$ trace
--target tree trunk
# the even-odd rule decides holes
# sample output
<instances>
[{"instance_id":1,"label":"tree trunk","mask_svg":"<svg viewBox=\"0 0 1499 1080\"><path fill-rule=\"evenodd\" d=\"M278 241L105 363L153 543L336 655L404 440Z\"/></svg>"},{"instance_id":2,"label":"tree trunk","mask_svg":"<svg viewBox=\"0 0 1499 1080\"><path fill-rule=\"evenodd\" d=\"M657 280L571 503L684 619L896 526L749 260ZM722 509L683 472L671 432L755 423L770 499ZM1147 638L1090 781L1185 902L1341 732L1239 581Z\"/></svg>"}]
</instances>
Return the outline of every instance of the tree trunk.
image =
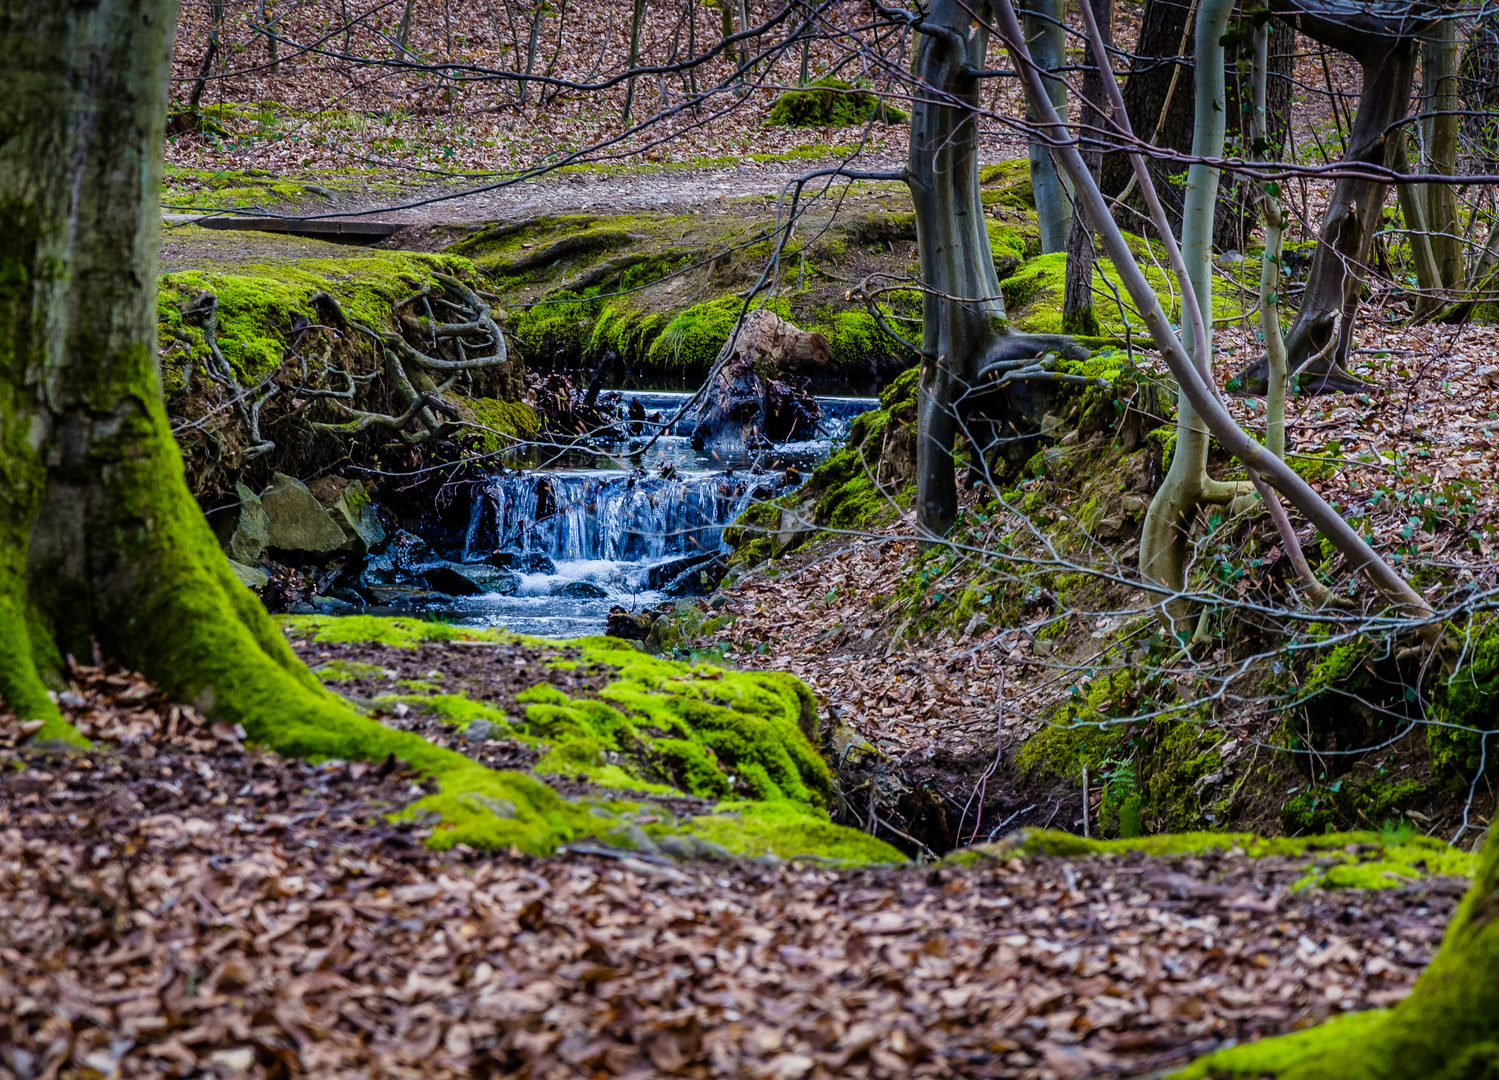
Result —
<instances>
[{"instance_id":1,"label":"tree trunk","mask_svg":"<svg viewBox=\"0 0 1499 1080\"><path fill-rule=\"evenodd\" d=\"M994 435L1024 433L1035 407L1029 383L1016 383L981 398L978 390L986 378L1003 375L1049 350L1082 355L1068 337L1017 334L1009 328L999 288L979 189L973 111L978 107L978 81L972 74L984 67L988 30L979 22L969 36L971 14L961 0L936 0L922 25L933 29L919 35L913 68L918 84L913 100L907 179L914 201L923 285L923 354L918 401L917 511L919 524L935 537L946 534L958 509L953 457L956 438L972 417L982 412L984 429L974 447L975 460L984 458L995 446Z\"/></svg>"},{"instance_id":2,"label":"tree trunk","mask_svg":"<svg viewBox=\"0 0 1499 1080\"><path fill-rule=\"evenodd\" d=\"M829 345L823 334L801 330L763 307L747 314L715 360L713 377L699 409L699 419L693 437L694 443L741 446L758 449L767 442L780 443L797 436L807 438L815 431L820 409L814 397L806 391L807 380L798 376L804 368L825 366L829 357Z\"/></svg>"},{"instance_id":3,"label":"tree trunk","mask_svg":"<svg viewBox=\"0 0 1499 1080\"><path fill-rule=\"evenodd\" d=\"M640 32L647 0L634 0L632 11L627 69L632 71L638 64ZM626 96L622 114L622 124L629 127L635 88L635 79L633 75L627 79Z\"/></svg>"},{"instance_id":4,"label":"tree trunk","mask_svg":"<svg viewBox=\"0 0 1499 1080\"><path fill-rule=\"evenodd\" d=\"M1362 178L1341 178L1335 184L1300 307L1286 340L1288 364L1293 375L1299 373L1298 392L1357 391L1367 385L1345 371L1371 240L1381 226L1388 183ZM1326 14L1305 0L1275 0L1274 10L1314 40L1348 53L1362 65L1363 84L1345 161L1393 167L1399 153L1399 140L1386 136L1396 122L1405 116L1410 100L1420 24L1396 15L1350 13L1329 3ZM1267 362L1262 358L1235 377L1230 386L1237 393L1263 395L1267 384Z\"/></svg>"},{"instance_id":5,"label":"tree trunk","mask_svg":"<svg viewBox=\"0 0 1499 1080\"><path fill-rule=\"evenodd\" d=\"M1193 135L1194 68L1182 60L1195 54L1196 44L1192 24L1198 4L1192 0L1146 0L1139 40L1122 95L1135 134L1158 148L1189 154ZM1295 32L1291 27L1278 25L1271 36L1267 92L1268 156L1279 158L1289 131ZM1248 158L1250 150L1245 108L1252 97L1246 80L1238 72L1252 60L1248 33L1232 34L1226 47L1225 68L1231 73L1225 89L1226 140L1231 152ZM1254 192L1236 176L1227 178L1224 191L1215 212L1214 243L1221 248L1244 248L1257 199ZM1174 231L1180 232L1185 168L1175 161L1148 159L1149 170ZM1100 173L1100 190L1113 198L1130 189L1126 204L1143 217L1146 211L1132 182L1132 169L1124 152L1106 154Z\"/></svg>"},{"instance_id":6,"label":"tree trunk","mask_svg":"<svg viewBox=\"0 0 1499 1080\"><path fill-rule=\"evenodd\" d=\"M1047 145L1033 136L1029 143L1030 174L1040 229L1042 254L1066 250L1072 212L1070 199ZM1063 0L1025 0L1023 8L1023 25L1031 55L1044 70L1058 74L1046 81L1051 102L1060 114L1066 115L1066 84L1061 70L1066 64L1064 14ZM1038 120L1034 110L1027 108L1027 122L1033 124Z\"/></svg>"},{"instance_id":7,"label":"tree trunk","mask_svg":"<svg viewBox=\"0 0 1499 1080\"><path fill-rule=\"evenodd\" d=\"M1423 75L1422 112L1432 114L1422 121L1430 172L1451 175L1456 173L1461 103L1458 74L1458 29L1454 18L1441 18L1422 37L1421 67ZM1455 188L1449 184L1424 184L1426 221L1437 272L1443 289L1455 289L1462 285L1464 264L1461 239L1458 201Z\"/></svg>"},{"instance_id":8,"label":"tree trunk","mask_svg":"<svg viewBox=\"0 0 1499 1080\"><path fill-rule=\"evenodd\" d=\"M301 664L254 595L237 581L183 479L183 465L163 403L158 369L155 294L167 79L176 13L175 0L105 0L83 7L33 0L4 0L0 42L9 61L0 73L0 124L11 136L0 144L0 274L9 285L0 296L0 696L19 716L45 720L37 739L81 743L46 692L60 686L65 654L91 658L95 646L216 719L244 724L252 738L295 752L348 757L348 725L368 724L327 693Z\"/></svg>"},{"instance_id":9,"label":"tree trunk","mask_svg":"<svg viewBox=\"0 0 1499 1080\"><path fill-rule=\"evenodd\" d=\"M1065 332L1090 336L1097 336L1101 330L1094 310L1092 283L1095 262L1094 241L1080 211L1074 207L1071 229L1068 237L1062 325ZM1083 158L1095 180L1099 178L1104 144L1105 118L1109 110L1102 75L1097 65L1088 65L1083 79L1079 119ZM1092 0L1092 10L1106 42L1111 44L1112 0Z\"/></svg>"}]
</instances>

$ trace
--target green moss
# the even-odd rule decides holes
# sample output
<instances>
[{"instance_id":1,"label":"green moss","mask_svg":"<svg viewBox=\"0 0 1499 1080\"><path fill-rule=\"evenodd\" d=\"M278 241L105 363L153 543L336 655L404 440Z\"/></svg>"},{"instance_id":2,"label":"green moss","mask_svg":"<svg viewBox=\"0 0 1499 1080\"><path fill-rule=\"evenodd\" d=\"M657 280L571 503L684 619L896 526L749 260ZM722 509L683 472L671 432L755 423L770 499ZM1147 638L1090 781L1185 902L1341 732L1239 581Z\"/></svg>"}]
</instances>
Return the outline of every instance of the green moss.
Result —
<instances>
[{"instance_id":1,"label":"green moss","mask_svg":"<svg viewBox=\"0 0 1499 1080\"><path fill-rule=\"evenodd\" d=\"M380 252L340 259L302 259L274 266L250 266L232 273L189 270L162 275L156 303L163 354L184 342L193 361L207 356L200 329L184 322L180 308L207 290L219 298L217 341L221 351L242 382L257 379L281 365L295 316L318 319L310 301L314 294L325 291L337 299L350 319L378 328L389 326L393 304L434 280L435 272L472 278L475 267L462 258L401 252Z\"/></svg>"},{"instance_id":2,"label":"green moss","mask_svg":"<svg viewBox=\"0 0 1499 1080\"><path fill-rule=\"evenodd\" d=\"M325 662L313 668L313 673L324 682L336 682L353 681L370 678L384 678L387 670L378 665L356 661L337 659Z\"/></svg>"},{"instance_id":3,"label":"green moss","mask_svg":"<svg viewBox=\"0 0 1499 1080\"><path fill-rule=\"evenodd\" d=\"M599 310L598 302L571 292L559 291L548 296L545 301L512 312L505 327L519 354L528 364L537 365L558 356L570 357L580 355L592 332Z\"/></svg>"},{"instance_id":4,"label":"green moss","mask_svg":"<svg viewBox=\"0 0 1499 1080\"><path fill-rule=\"evenodd\" d=\"M491 398L456 399L455 405L466 418L483 430L479 431L479 449L486 453L494 453L516 443L535 438L540 428L540 421L534 410L528 404Z\"/></svg>"},{"instance_id":5,"label":"green moss","mask_svg":"<svg viewBox=\"0 0 1499 1080\"><path fill-rule=\"evenodd\" d=\"M413 618L393 618L361 615L339 616L311 615L280 616L277 620L288 636L329 643L369 642L404 647L415 647L429 641L476 640L504 641L500 632L486 629L482 630Z\"/></svg>"},{"instance_id":6,"label":"green moss","mask_svg":"<svg viewBox=\"0 0 1499 1080\"><path fill-rule=\"evenodd\" d=\"M866 365L874 358L887 354L894 342L885 335L868 311L849 310L836 314L826 335L829 341L831 362L835 365L861 367Z\"/></svg>"},{"instance_id":7,"label":"green moss","mask_svg":"<svg viewBox=\"0 0 1499 1080\"><path fill-rule=\"evenodd\" d=\"M1434 772L1450 777L1469 778L1478 770L1482 754L1481 740L1488 738L1487 759L1490 763L1499 762L1499 744L1481 733L1495 730L1499 699L1499 620L1492 620L1461 632L1464 660L1458 668L1441 679L1434 695L1433 719L1446 726L1427 725L1427 742Z\"/></svg>"},{"instance_id":8,"label":"green moss","mask_svg":"<svg viewBox=\"0 0 1499 1080\"><path fill-rule=\"evenodd\" d=\"M1127 669L1098 677L1074 692L1073 698L1046 727L1040 729L1022 747L1015 761L1026 774L1044 774L1067 780L1079 780L1085 763L1096 778L1100 767L1118 749L1123 736L1123 724L1108 723L1115 716L1126 712L1132 693L1132 673Z\"/></svg>"},{"instance_id":9,"label":"green moss","mask_svg":"<svg viewBox=\"0 0 1499 1080\"><path fill-rule=\"evenodd\" d=\"M1249 833L1200 832L1170 833L1110 840L1085 838L1068 833L1048 830L1024 830L1004 842L970 849L977 857L1045 854L1068 857L1137 852L1156 857L1179 857L1239 849L1251 858L1278 856L1315 858L1312 867L1295 888L1392 888L1427 875L1472 876L1476 868L1475 857L1428 836L1383 832L1348 832L1309 837L1265 837Z\"/></svg>"},{"instance_id":10,"label":"green moss","mask_svg":"<svg viewBox=\"0 0 1499 1080\"><path fill-rule=\"evenodd\" d=\"M867 834L835 825L821 812L786 802L720 803L713 815L694 818L689 830L696 835L722 845L733 853L750 857L772 855L785 859L808 856L849 864L898 863L907 861L897 849Z\"/></svg>"},{"instance_id":11,"label":"green moss","mask_svg":"<svg viewBox=\"0 0 1499 1080\"><path fill-rule=\"evenodd\" d=\"M782 92L773 105L765 123L772 126L817 127L844 127L867 123L872 118L888 124L902 124L910 119L905 112L883 101L874 93L837 78L825 78L815 81L804 88Z\"/></svg>"},{"instance_id":12,"label":"green moss","mask_svg":"<svg viewBox=\"0 0 1499 1080\"><path fill-rule=\"evenodd\" d=\"M863 834L831 823L824 809L831 797L832 774L816 750L818 717L814 697L800 681L784 673L731 671L705 664L689 665L648 655L629 643L610 638L589 638L571 642L534 642L539 649L576 648L579 658L548 661L555 667L603 666L615 676L593 698L573 697L548 684L537 684L519 695L526 717L515 721L496 708L453 694L401 694L379 699L421 705L456 725L484 718L509 737L547 745L548 752L535 769L540 774L584 775L601 786L665 794L685 792L715 799L731 795L739 799L680 826L742 854L809 854L843 862L898 861L899 852ZM426 747L400 753L438 779L442 790L406 812L409 817L433 809L444 815L431 843L518 843L527 850L538 850L574 834L602 835L614 823L560 799L545 785L526 776L521 786L471 764L458 770L429 743L360 718L363 733L381 732ZM292 616L282 621L288 633L318 641L370 641L410 648L434 640L508 640L530 645L529 639L414 620L355 617ZM327 665L329 676L350 678L381 671L337 665ZM351 747L345 756L365 757L364 750Z\"/></svg>"},{"instance_id":13,"label":"green moss","mask_svg":"<svg viewBox=\"0 0 1499 1080\"><path fill-rule=\"evenodd\" d=\"M1063 292L1066 270L1066 252L1057 252L1030 258L1000 284L1010 321L1021 330L1038 333L1062 333ZM1117 290L1120 297L1128 295L1111 261L1099 259L1096 263L1095 285L1104 293L1094 297L1094 309L1099 325L1099 335L1106 341L1122 341L1126 315L1133 335L1140 339L1145 333L1143 319L1126 309L1124 316L1108 287L1097 281L1097 272ZM1174 320L1179 318L1179 306L1174 299L1179 293L1172 281L1152 263L1145 261L1140 264L1147 279L1155 290L1168 317ZM1230 319L1243 315L1235 296L1227 290L1218 290L1214 297L1214 317L1220 319Z\"/></svg>"},{"instance_id":14,"label":"green moss","mask_svg":"<svg viewBox=\"0 0 1499 1080\"><path fill-rule=\"evenodd\" d=\"M1278 1076L1295 1063L1313 1054L1339 1055L1360 1045L1388 1016L1388 1010L1372 1010L1341 1015L1314 1027L1276 1038L1266 1039L1216 1052L1198 1060L1186 1068L1170 1075L1166 1080L1214 1080L1218 1078ZM1369 1075L1349 1072L1343 1076Z\"/></svg>"}]
</instances>

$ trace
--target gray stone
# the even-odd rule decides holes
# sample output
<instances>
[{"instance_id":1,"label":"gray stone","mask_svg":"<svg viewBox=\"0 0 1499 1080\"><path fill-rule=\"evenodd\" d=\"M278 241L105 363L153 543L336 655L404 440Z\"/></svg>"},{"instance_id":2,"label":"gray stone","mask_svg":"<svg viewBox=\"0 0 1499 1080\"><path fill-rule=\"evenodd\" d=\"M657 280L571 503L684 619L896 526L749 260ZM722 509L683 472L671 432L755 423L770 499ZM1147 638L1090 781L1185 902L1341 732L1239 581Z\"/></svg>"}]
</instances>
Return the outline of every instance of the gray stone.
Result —
<instances>
[{"instance_id":1,"label":"gray stone","mask_svg":"<svg viewBox=\"0 0 1499 1080\"><path fill-rule=\"evenodd\" d=\"M257 567L248 566L230 557L229 564L231 569L241 583L252 589L257 590L263 587L269 581L269 575Z\"/></svg>"},{"instance_id":2,"label":"gray stone","mask_svg":"<svg viewBox=\"0 0 1499 1080\"><path fill-rule=\"evenodd\" d=\"M631 848L638 852L646 854L658 854L659 850L657 846L639 825L632 823L609 831L608 837L613 846Z\"/></svg>"},{"instance_id":3,"label":"gray stone","mask_svg":"<svg viewBox=\"0 0 1499 1080\"><path fill-rule=\"evenodd\" d=\"M466 797L476 804L488 810L496 816L505 819L514 819L518 816L515 806L507 800L480 794L472 794Z\"/></svg>"},{"instance_id":4,"label":"gray stone","mask_svg":"<svg viewBox=\"0 0 1499 1080\"><path fill-rule=\"evenodd\" d=\"M327 507L330 516L345 532L347 539L345 549L361 555L385 542L386 534L378 519L375 504L361 481L353 481L345 487L334 502Z\"/></svg>"},{"instance_id":5,"label":"gray stone","mask_svg":"<svg viewBox=\"0 0 1499 1080\"><path fill-rule=\"evenodd\" d=\"M463 731L463 737L470 742L483 742L491 737L494 726L492 722L486 719L479 718L471 721Z\"/></svg>"},{"instance_id":6,"label":"gray stone","mask_svg":"<svg viewBox=\"0 0 1499 1080\"><path fill-rule=\"evenodd\" d=\"M308 602L320 614L349 614L359 610L359 606L344 600L330 596L322 595L311 597Z\"/></svg>"},{"instance_id":7,"label":"gray stone","mask_svg":"<svg viewBox=\"0 0 1499 1080\"><path fill-rule=\"evenodd\" d=\"M553 596L581 599L600 599L605 598L609 595L604 589L592 583L584 581L575 581L553 588L551 592Z\"/></svg>"},{"instance_id":8,"label":"gray stone","mask_svg":"<svg viewBox=\"0 0 1499 1080\"><path fill-rule=\"evenodd\" d=\"M519 588L519 578L513 573L485 563L466 564L450 562L445 565L449 570L467 580L484 593L507 595L515 595Z\"/></svg>"},{"instance_id":9,"label":"gray stone","mask_svg":"<svg viewBox=\"0 0 1499 1080\"><path fill-rule=\"evenodd\" d=\"M454 569L452 565L441 565L427 570L421 574L420 579L428 589L453 596L480 595L486 591L482 587Z\"/></svg>"},{"instance_id":10,"label":"gray stone","mask_svg":"<svg viewBox=\"0 0 1499 1080\"><path fill-rule=\"evenodd\" d=\"M274 473L271 484L260 494L260 502L269 520L269 546L277 549L315 554L329 554L342 548L346 542L345 533L301 481L281 473Z\"/></svg>"},{"instance_id":11,"label":"gray stone","mask_svg":"<svg viewBox=\"0 0 1499 1080\"><path fill-rule=\"evenodd\" d=\"M237 523L226 546L226 551L231 560L247 566L253 566L261 557L270 541L270 521L259 497L242 483L236 483L236 491L240 501Z\"/></svg>"},{"instance_id":12,"label":"gray stone","mask_svg":"<svg viewBox=\"0 0 1499 1080\"><path fill-rule=\"evenodd\" d=\"M720 844L688 834L670 834L655 839L655 843L660 852L680 861L699 859L717 861L732 861L733 855Z\"/></svg>"}]
</instances>

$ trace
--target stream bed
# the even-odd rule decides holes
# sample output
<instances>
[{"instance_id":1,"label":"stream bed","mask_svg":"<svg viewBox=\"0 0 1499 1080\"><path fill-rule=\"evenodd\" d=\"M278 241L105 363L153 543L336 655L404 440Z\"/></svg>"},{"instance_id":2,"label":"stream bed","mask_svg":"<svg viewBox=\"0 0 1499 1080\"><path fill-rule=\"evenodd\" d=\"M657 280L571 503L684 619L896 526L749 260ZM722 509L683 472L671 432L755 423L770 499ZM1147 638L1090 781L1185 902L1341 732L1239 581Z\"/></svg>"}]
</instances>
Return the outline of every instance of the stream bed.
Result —
<instances>
[{"instance_id":1,"label":"stream bed","mask_svg":"<svg viewBox=\"0 0 1499 1080\"><path fill-rule=\"evenodd\" d=\"M603 633L612 606L638 612L678 595L690 595L697 566L722 550L722 531L754 500L778 497L795 488L843 440L854 417L879 406L876 398L820 397L821 416L815 438L750 451L740 445L695 447L689 435L668 428L651 444L657 423L643 422L640 435L559 449L538 467L492 473L471 491L467 529L459 536L450 527L418 530L434 561L479 570L494 566L494 588L423 606L458 625L502 627L532 636L564 638ZM624 399L638 398L647 415L669 421L693 395L673 392L632 392ZM394 614L410 608L373 608L371 614ZM484 574L467 575L483 584Z\"/></svg>"}]
</instances>

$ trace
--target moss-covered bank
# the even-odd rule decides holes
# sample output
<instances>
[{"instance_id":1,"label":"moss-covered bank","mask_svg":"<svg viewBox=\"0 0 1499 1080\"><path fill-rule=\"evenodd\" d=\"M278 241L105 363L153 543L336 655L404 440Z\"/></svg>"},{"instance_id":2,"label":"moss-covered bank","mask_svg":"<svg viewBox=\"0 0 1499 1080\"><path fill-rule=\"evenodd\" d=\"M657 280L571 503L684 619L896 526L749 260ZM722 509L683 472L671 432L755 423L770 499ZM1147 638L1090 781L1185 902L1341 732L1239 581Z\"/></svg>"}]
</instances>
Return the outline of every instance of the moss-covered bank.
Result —
<instances>
[{"instance_id":1,"label":"moss-covered bank","mask_svg":"<svg viewBox=\"0 0 1499 1080\"><path fill-rule=\"evenodd\" d=\"M733 671L705 664L690 665L647 655L631 643L609 638L535 643L496 631L479 631L410 619L303 617L285 619L287 634L317 643L372 643L403 648L441 642L534 644L536 665L606 670L608 677L596 692L568 693L541 681L518 695L514 713L443 690L440 667L425 681L373 699L377 710L399 702L429 707L442 721L460 729L482 720L491 736L537 747L543 754L529 775L485 769L461 754L438 748L366 718L341 756L363 758L393 752L435 778L441 790L402 812L408 816L434 811L442 816L431 842L439 846L513 844L539 852L584 835L629 843L629 830L621 825L640 811L639 798L694 796L715 802L712 812L659 817L644 826L644 836L693 835L740 855L815 856L848 863L900 861L900 852L862 833L832 824L827 814L833 778L816 747L818 715L810 692L796 678L778 673ZM548 776L588 780L598 794L566 800L544 781ZM362 671L343 660L316 670L334 688ZM387 746L390 737L401 737L402 749Z\"/></svg>"}]
</instances>

